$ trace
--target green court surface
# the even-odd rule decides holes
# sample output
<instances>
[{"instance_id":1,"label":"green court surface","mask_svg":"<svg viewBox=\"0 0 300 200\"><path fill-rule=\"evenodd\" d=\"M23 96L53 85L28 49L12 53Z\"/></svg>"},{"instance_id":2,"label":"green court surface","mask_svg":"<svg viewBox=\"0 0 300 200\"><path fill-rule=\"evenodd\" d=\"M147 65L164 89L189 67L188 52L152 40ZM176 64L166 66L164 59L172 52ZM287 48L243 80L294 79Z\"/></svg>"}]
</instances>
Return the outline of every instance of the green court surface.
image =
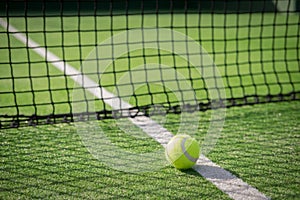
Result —
<instances>
[{"instance_id":1,"label":"green court surface","mask_svg":"<svg viewBox=\"0 0 300 200\"><path fill-rule=\"evenodd\" d=\"M129 29L150 28L156 27L176 30L194 39L205 49L214 61L223 78L227 99L255 95L266 96L300 91L299 48L299 15L275 15L271 13L252 13L250 14L202 14L146 15L140 16L134 15L106 17L31 17L9 18L8 22L21 32L26 32L28 37L57 56L66 63L79 70L85 59L96 46L113 35ZM228 199L228 196L193 170L180 171L170 166L163 166L158 170L134 174L113 169L106 163L93 157L83 143L77 127L88 127L91 122L80 122L76 123L47 125L6 129L0 129L0 151L1 155L0 174L0 199L130 199ZM272 199L297 199L299 195L300 175L299 171L300 165L300 101L288 101L230 108L226 110L225 124L217 143L207 157ZM16 38L14 34L5 32L4 28L0 26L0 115L45 115L70 113L71 109L74 81ZM136 67L144 64L157 63L173 67L193 85L197 99L205 101L208 97L202 77L185 60L168 52L148 49L141 51L136 51L125 54L108 67L100 80L94 80L110 92L114 92L119 78ZM123 131L118 125L120 120L107 119L98 122L112 143L127 151L142 153L158 150L164 148L136 127L130 132ZM135 106L169 103L174 106L178 101L173 92L154 82L135 89L135 97L130 98L129 103ZM184 126L197 123L195 138L202 142L210 125L211 111L187 113ZM180 115L170 114L152 117L173 134L177 134L182 121ZM86 98L95 101L98 110L111 108L100 100L96 100L92 94L86 93ZM140 138L135 138L135 132L146 135ZM195 120L195 115L200 116L199 122ZM137 82L127 86L134 87Z\"/></svg>"},{"instance_id":2,"label":"green court surface","mask_svg":"<svg viewBox=\"0 0 300 200\"><path fill-rule=\"evenodd\" d=\"M83 198L104 199L129 198L138 199L142 198L157 199L227 199L227 196L193 170L180 171L170 166L166 166L157 171L133 174L114 170L101 161L92 157L83 144L74 124L59 124L15 129L1 130L1 177L0 186L1 190L0 197L6 199L33 198L46 199L70 199ZM208 156L213 161L231 172L273 199L296 199L300 194L298 189L299 183L300 151L299 147L300 137L299 112L300 102L287 102L285 103L275 103L227 109L227 116L224 128L216 146ZM113 120L99 121L100 126L109 134L113 143L127 150L135 152L148 152L162 147L151 139L134 139L116 127ZM201 115L197 137L200 141L209 125L210 112L196 113ZM170 115L163 125L176 135L179 121L177 115ZM81 126L88 126L90 123L81 123Z\"/></svg>"}]
</instances>

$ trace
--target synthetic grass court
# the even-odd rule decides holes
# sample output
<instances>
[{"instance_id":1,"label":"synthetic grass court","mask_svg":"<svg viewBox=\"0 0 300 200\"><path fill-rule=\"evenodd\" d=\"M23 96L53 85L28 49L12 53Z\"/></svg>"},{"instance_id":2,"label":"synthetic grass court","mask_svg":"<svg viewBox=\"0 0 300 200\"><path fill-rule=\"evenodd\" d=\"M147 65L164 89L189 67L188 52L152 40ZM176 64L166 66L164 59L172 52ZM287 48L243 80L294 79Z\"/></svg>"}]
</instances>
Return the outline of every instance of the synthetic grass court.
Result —
<instances>
[{"instance_id":1,"label":"synthetic grass court","mask_svg":"<svg viewBox=\"0 0 300 200\"><path fill-rule=\"evenodd\" d=\"M1 130L1 197L5 199L32 198L49 198L53 199L62 198L94 198L100 199L131 198L135 199L146 198L154 199L161 198L172 199L176 198L203 199L228 199L228 197L193 170L183 172L168 166L158 171L139 174L133 174L116 171L108 167L100 161L93 158L82 143L73 124L58 124L60 125L43 126ZM298 189L299 183L300 151L299 147L300 137L299 112L300 102L287 102L232 108L227 110L227 119L221 136L215 148L208 156L211 160L228 170L273 199L296 199L300 194ZM110 137L115 140L115 144L127 149L138 152L151 151L156 148L162 148L156 142L134 139L111 125L115 121L98 121L102 128L111 133ZM210 116L209 112L198 113L201 117L197 139L201 140L203 134L208 127ZM164 126L174 132L174 124L179 122L177 115L170 115ZM87 122L82 125L89 126Z\"/></svg>"},{"instance_id":2,"label":"synthetic grass court","mask_svg":"<svg viewBox=\"0 0 300 200\"><path fill-rule=\"evenodd\" d=\"M198 41L211 55L222 74L226 77L224 81L227 97L240 97L253 94L264 95L299 91L299 42L297 42L299 15L276 15L269 13L262 14L216 15L205 14L201 15L164 15L131 16L97 17L66 17L26 18L10 18L8 22L21 31L28 31L29 37L79 70L82 61L97 44L113 34L129 28L155 27L172 28L186 34ZM133 174L115 171L100 161L93 158L82 143L74 124L60 124L25 128L1 130L1 198L12 198L109 198L182 198L224 199L229 198L213 185L192 170L181 172L169 166L151 173ZM292 199L298 197L299 175L299 102L282 103L259 105L227 109L226 125L214 150L207 156L214 162L231 172L273 199ZM56 114L69 112L74 82L58 70L20 42L10 33L9 38L1 27L1 63L0 74L1 108L0 113L12 115L18 113L15 104L20 105L19 112L28 115L35 113L39 115ZM105 120L98 123L109 133L108 137L117 145L134 152L148 152L162 147L152 139L138 140L116 128L114 120ZM157 62L178 67L178 70L187 75L186 63L177 57L175 62L166 52L147 51L146 63ZM145 105L151 102L158 103L175 99L171 92L166 95L165 91L153 84L150 94L158 93L155 98L141 95L138 100L132 98L130 103ZM191 114L191 121L194 115L201 115L197 139L201 142L209 125L210 111ZM169 114L164 125L171 132L176 133L180 121L177 115ZM128 70L128 60L120 59L114 64L120 72L114 75L118 77L122 75L122 70ZM107 73L102 82L107 90L113 91L112 73ZM141 52L132 52L131 63L134 67L146 61L140 58ZM196 76L191 80L197 87L197 97L202 98L201 89L204 83ZM136 92L144 95L145 87ZM103 102L98 102L99 109L104 107ZM18 101L10 91L15 91ZM286 24L290 24L286 30L282 29ZM269 24L278 24L275 28ZM81 123L83 127L90 123ZM12 76L17 79L11 81Z\"/></svg>"}]
</instances>

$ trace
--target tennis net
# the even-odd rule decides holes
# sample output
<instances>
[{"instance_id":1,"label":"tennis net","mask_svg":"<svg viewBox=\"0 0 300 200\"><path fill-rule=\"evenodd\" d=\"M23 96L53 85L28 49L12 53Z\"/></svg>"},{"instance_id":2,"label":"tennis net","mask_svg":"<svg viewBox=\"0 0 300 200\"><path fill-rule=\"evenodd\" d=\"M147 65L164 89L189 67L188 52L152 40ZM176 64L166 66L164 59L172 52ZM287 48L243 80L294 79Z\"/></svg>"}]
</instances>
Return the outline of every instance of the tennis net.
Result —
<instances>
[{"instance_id":1,"label":"tennis net","mask_svg":"<svg viewBox=\"0 0 300 200\"><path fill-rule=\"evenodd\" d=\"M145 115L165 113L177 113L210 110L213 106L208 82L221 76L222 85L214 89L224 91L224 95L219 96L219 105L227 107L296 100L300 100L300 30L299 1L293 0L235 1L172 1L70 1L31 1L17 2L8 0L0 3L0 41L0 128L9 128L30 125L48 124L84 120L91 118L103 119L124 116L116 114L116 110L130 110L130 116ZM195 57L204 60L203 55L210 60L208 66L194 66L190 59ZM82 79L81 83L87 81L82 74L94 84L90 87L94 92L88 92L76 79ZM203 68L212 66L219 72L203 78ZM131 104L119 107L106 103L123 99ZM200 48L189 50L185 45L191 41L197 43ZM184 53L173 50L178 43L182 47ZM95 92L101 93L97 98ZM129 38L130 34L137 37ZM120 55L115 55L121 49ZM78 92L81 97L75 97Z\"/></svg>"}]
</instances>

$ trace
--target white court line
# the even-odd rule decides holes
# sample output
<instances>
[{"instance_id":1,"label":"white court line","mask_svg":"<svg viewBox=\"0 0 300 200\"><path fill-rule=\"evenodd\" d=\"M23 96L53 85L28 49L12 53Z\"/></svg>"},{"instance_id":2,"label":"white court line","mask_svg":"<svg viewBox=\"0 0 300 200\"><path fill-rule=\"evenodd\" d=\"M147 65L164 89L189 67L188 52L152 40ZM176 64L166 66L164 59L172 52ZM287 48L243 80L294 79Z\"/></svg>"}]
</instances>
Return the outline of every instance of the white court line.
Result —
<instances>
[{"instance_id":1,"label":"white court line","mask_svg":"<svg viewBox=\"0 0 300 200\"><path fill-rule=\"evenodd\" d=\"M41 47L36 43L4 20L0 18L0 25L13 35L16 38L42 57L48 62L67 75L84 88L98 98L103 98L106 103L115 109L132 107L132 106L101 87L92 80L75 69L70 65L64 62L58 57L46 49ZM216 186L218 188L235 200L255 199L259 200L270 199L255 188L249 185L239 178L214 163L205 156L201 155L193 169ZM127 118L133 123L158 142L165 147L168 142L173 136L173 134L151 119L144 116L139 116L141 117ZM112 100L108 100L105 98L114 98L114 103Z\"/></svg>"}]
</instances>

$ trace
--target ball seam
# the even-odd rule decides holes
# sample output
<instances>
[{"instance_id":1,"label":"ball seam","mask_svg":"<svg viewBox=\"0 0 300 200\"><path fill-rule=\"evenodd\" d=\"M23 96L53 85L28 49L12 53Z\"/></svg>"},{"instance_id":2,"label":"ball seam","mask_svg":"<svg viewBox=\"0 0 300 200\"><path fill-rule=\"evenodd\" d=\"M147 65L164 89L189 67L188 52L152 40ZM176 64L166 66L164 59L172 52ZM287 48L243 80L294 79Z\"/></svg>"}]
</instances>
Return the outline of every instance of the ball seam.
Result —
<instances>
[{"instance_id":1,"label":"ball seam","mask_svg":"<svg viewBox=\"0 0 300 200\"><path fill-rule=\"evenodd\" d=\"M181 149L186 158L190 161L195 163L198 159L199 158L195 158L193 157L188 153L186 148L185 147L185 143L187 139L188 138L183 138L183 140L181 142Z\"/></svg>"}]
</instances>

